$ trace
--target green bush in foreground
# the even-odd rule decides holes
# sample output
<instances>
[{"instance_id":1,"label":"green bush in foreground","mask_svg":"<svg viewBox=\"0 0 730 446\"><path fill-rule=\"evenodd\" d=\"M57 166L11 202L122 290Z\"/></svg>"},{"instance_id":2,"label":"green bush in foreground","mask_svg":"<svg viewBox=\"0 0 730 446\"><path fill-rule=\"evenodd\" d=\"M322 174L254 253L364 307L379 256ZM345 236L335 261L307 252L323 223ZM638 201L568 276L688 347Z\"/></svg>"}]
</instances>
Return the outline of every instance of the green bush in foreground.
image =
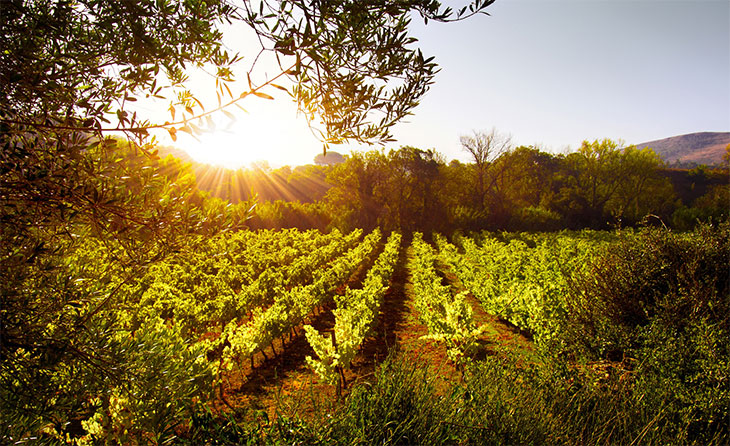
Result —
<instances>
[{"instance_id":1,"label":"green bush in foreground","mask_svg":"<svg viewBox=\"0 0 730 446\"><path fill-rule=\"evenodd\" d=\"M567 342L582 351L588 361L605 360L620 361L628 371L633 386L632 393L641 396L640 403L646 411L658 411L656 424L673 433L674 440L683 443L710 443L722 438L727 442L730 418L730 226L727 222L717 226L702 226L692 233L681 234L659 229L648 230L635 239L625 240L613 246L595 262L592 272L576 281L570 303L572 313L565 331Z\"/></svg>"}]
</instances>

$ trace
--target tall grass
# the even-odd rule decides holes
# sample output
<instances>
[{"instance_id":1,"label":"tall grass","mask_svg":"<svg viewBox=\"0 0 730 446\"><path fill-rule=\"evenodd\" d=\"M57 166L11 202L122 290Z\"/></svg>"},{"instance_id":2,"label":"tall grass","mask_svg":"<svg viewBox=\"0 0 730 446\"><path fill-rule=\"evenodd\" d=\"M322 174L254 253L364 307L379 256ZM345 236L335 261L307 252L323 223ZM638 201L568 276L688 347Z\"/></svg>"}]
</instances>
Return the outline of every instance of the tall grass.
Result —
<instances>
[{"instance_id":1,"label":"tall grass","mask_svg":"<svg viewBox=\"0 0 730 446\"><path fill-rule=\"evenodd\" d=\"M582 370L556 367L548 362L526 364L519 359L505 354L497 354L468 369L462 382L453 382L448 392L436 391L426 368L421 368L399 355L393 356L381 365L373 382L358 385L334 412L328 410L312 414L308 419L279 417L273 420L255 419L237 421L230 417L197 416L188 444L392 445L472 444L477 445L532 444L548 445L663 444L727 444L727 432L692 441L677 435L677 427L667 406L649 407L642 403L642 395L635 393L635 384L615 370L601 369Z\"/></svg>"}]
</instances>

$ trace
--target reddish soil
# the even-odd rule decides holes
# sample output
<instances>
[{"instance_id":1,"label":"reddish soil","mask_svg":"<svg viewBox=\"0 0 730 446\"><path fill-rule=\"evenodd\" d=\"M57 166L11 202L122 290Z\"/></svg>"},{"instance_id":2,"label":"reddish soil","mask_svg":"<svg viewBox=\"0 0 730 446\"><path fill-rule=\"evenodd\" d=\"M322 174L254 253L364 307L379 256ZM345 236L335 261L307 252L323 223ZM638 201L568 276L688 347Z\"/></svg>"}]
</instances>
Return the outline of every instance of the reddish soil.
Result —
<instances>
[{"instance_id":1,"label":"reddish soil","mask_svg":"<svg viewBox=\"0 0 730 446\"><path fill-rule=\"evenodd\" d=\"M299 326L294 336L277 340L273 346L276 356L269 350L265 357L258 353L254 359L254 368L248 362L225 376L221 391L223 395L215 406L218 410L229 411L233 408L260 410L266 412L270 418L280 414L292 417L308 417L315 407L334 408L337 402L334 386L323 384L306 363L306 357L314 354ZM437 391L448 388L449 384L462 378L460 372L447 360L445 347L435 342L419 339L427 333L427 329L418 319L418 314L413 304L411 286L406 268L406 257L409 250L404 248L388 287L373 335L364 342L360 352L344 375L350 389L356 383L370 379L376 367L394 348L415 363L431 369L431 375L437 378L434 383ZM481 341L483 348L482 354L491 354L494 344L505 345L522 350L529 350L531 343L515 329L502 322L496 317L485 312L470 293L468 299L473 308L475 321L480 325L488 324L489 328ZM319 331L324 332L331 330L334 324L334 317L331 311L334 304L330 302L307 322ZM359 287L370 266L369 262L356 272L346 285L354 288ZM451 284L456 292L461 291L461 284L448 269L440 265L444 281Z\"/></svg>"}]
</instances>

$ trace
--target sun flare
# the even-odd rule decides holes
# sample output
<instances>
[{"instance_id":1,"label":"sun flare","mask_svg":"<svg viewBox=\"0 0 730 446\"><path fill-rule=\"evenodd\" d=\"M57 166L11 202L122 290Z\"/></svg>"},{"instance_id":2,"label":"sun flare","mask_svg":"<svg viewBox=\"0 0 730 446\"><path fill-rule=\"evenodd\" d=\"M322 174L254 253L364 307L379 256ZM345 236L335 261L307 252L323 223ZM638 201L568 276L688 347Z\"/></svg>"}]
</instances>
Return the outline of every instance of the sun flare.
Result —
<instances>
[{"instance_id":1,"label":"sun flare","mask_svg":"<svg viewBox=\"0 0 730 446\"><path fill-rule=\"evenodd\" d=\"M196 137L180 132L174 145L184 150L196 161L234 169L249 167L255 163L266 161L271 167L292 166L312 163L314 157L321 151L321 146L308 127L305 118L296 115L296 106L285 99L266 101L256 98L247 108L247 113L240 110L230 110L236 120L232 120L221 113L213 117L214 127L202 126L206 131Z\"/></svg>"}]
</instances>

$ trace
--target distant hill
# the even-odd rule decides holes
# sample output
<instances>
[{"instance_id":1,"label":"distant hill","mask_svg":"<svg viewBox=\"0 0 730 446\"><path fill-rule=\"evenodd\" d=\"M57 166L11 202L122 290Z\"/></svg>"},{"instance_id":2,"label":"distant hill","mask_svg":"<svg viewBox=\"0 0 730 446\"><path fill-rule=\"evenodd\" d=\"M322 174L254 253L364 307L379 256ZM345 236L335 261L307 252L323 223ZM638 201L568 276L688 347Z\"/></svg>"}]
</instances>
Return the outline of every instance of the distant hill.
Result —
<instances>
[{"instance_id":1,"label":"distant hill","mask_svg":"<svg viewBox=\"0 0 730 446\"><path fill-rule=\"evenodd\" d=\"M730 144L730 132L702 132L676 136L658 140L637 144L637 148L651 147L666 163L689 166L702 164L711 165L719 165L722 161L722 157L726 150L727 145Z\"/></svg>"}]
</instances>

